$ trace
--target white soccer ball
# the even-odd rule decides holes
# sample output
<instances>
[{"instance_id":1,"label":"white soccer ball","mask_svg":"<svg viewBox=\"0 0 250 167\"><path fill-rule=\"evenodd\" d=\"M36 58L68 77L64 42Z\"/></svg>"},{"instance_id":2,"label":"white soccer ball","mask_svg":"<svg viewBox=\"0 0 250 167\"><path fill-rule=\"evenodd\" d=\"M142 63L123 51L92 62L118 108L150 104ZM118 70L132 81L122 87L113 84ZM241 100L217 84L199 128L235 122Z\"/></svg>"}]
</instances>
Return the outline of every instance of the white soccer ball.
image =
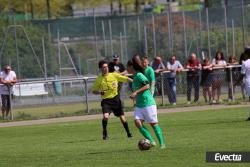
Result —
<instances>
[{"instance_id":1,"label":"white soccer ball","mask_svg":"<svg viewBox=\"0 0 250 167\"><path fill-rule=\"evenodd\" d=\"M147 139L141 139L141 141L140 139L138 143L138 147L141 151L145 150L149 150L151 148L151 144L149 140Z\"/></svg>"}]
</instances>

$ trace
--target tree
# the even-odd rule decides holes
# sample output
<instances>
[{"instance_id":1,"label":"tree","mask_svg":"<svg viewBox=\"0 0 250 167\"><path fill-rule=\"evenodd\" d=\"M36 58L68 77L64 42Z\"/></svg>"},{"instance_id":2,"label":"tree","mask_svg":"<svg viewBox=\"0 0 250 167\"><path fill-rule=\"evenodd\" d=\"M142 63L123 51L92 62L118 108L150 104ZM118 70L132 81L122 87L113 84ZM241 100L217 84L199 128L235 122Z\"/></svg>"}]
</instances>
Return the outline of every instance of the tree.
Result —
<instances>
[{"instance_id":1,"label":"tree","mask_svg":"<svg viewBox=\"0 0 250 167\"><path fill-rule=\"evenodd\" d=\"M0 7L1 11L6 12L13 12L13 14L18 13L30 13L32 18L51 18L51 17L55 18L61 16L69 15L72 14L72 9L70 6L77 0L65 0L61 1L55 0L21 0L23 1L17 0L11 0L13 1L5 0L0 0Z\"/></svg>"}]
</instances>

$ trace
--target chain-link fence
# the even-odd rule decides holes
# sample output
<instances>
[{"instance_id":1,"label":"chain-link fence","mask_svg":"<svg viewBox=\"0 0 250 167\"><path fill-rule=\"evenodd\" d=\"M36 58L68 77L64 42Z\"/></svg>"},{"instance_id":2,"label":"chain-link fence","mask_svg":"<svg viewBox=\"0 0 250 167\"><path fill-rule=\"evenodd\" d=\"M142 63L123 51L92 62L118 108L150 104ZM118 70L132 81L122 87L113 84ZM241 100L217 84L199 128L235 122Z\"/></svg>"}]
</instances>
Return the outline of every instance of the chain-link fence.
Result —
<instances>
[{"instance_id":1,"label":"chain-link fence","mask_svg":"<svg viewBox=\"0 0 250 167\"><path fill-rule=\"evenodd\" d=\"M97 74L98 70L96 65L99 59L104 59L109 60L114 53L118 53L121 57L122 62L126 63L135 52L152 58L158 54L166 61L171 55L175 54L182 63L185 63L191 53L195 52L200 59L202 59L202 52L212 60L216 51L219 50L225 54L226 59L232 55L236 55L238 59L243 49L249 42L249 32L250 28L249 23L250 11L249 6L239 3L230 3L226 6L214 8L205 8L201 10L193 11L172 11L170 7L160 14L147 14L127 16L92 17L72 18L49 20L37 20L21 22L14 19L10 19L4 23L1 39L2 43L0 55L1 57L1 65L7 64L11 64L17 73L19 79L39 77L46 77L75 75Z\"/></svg>"},{"instance_id":2,"label":"chain-link fence","mask_svg":"<svg viewBox=\"0 0 250 167\"><path fill-rule=\"evenodd\" d=\"M13 19L3 21L3 32L1 36L0 65L11 64L13 70L17 71L17 77L20 81L24 81L28 78L43 78L48 80L56 75L61 82L62 88L62 93L58 96L53 90L53 84L44 82L48 94L30 98L28 97L17 96L14 105L20 105L45 104L59 102L77 102L86 100L85 95L84 82L79 80L63 81L63 77L73 77L80 78L84 76L90 77L94 76L98 73L97 62L101 59L111 60L112 54L119 53L121 61L125 64L135 52L141 55L147 55L151 60L158 55L165 61L174 54L176 55L178 60L185 66L188 59L192 52L197 54L198 59L202 60L207 56L211 61L214 57L215 53L219 50L223 52L226 60L233 54L238 59L244 47L249 43L250 19L249 6L240 3L234 4L229 4L226 6L211 8L206 8L196 11L176 12L169 8L160 14L146 14L126 16L93 17L71 18L50 20L16 21ZM176 85L176 102L185 104L189 101L201 101L203 94L203 85L200 85L202 75L199 71L199 78L193 79L196 83L187 81L188 76L186 72L182 72L176 76L176 83L175 82L164 77L157 80L158 89L156 98L159 104L167 104L167 97L174 98L168 92L175 92L173 85ZM225 82L228 74L225 70L216 76L221 78L222 84L216 83L219 85L221 93L221 99L227 99L229 89L228 82ZM196 91L196 99L187 99L187 89L190 93L191 85ZM229 90L233 90L236 99L241 97L240 88L231 86ZM89 100L98 100L97 96L91 94L88 89ZM132 108L132 103L129 99L124 102ZM209 84L216 85L213 77L211 77ZM91 78L87 83L88 88L91 84ZM215 96L211 101L218 99L214 92ZM175 103L171 98L170 103ZM99 105L92 105L95 108ZM124 91L127 97L127 91ZM197 97L199 93L199 100Z\"/></svg>"},{"instance_id":3,"label":"chain-link fence","mask_svg":"<svg viewBox=\"0 0 250 167\"><path fill-rule=\"evenodd\" d=\"M160 74L157 81L160 84L156 84L155 100L159 106L168 105L166 106L176 105L183 106L192 104L197 105L227 103L241 101L247 96L241 90L241 84L235 85L240 75L240 65L230 65L225 68L215 68L208 73L207 73L205 69L198 70L196 74L192 75L189 74L190 70L184 69L177 74L175 78L168 78L166 74L171 72L167 71ZM101 99L99 95L94 95L91 88L96 77L80 77L82 78L58 79L54 79L31 81L21 82L15 85L14 90L14 99L11 101L14 108L22 106L39 105L47 105L67 103L82 103L82 111L93 113L95 113L101 109L100 104ZM124 82L121 92L121 98L124 103L125 109L131 110L133 106L133 102L129 97L131 90L128 84Z\"/></svg>"}]
</instances>

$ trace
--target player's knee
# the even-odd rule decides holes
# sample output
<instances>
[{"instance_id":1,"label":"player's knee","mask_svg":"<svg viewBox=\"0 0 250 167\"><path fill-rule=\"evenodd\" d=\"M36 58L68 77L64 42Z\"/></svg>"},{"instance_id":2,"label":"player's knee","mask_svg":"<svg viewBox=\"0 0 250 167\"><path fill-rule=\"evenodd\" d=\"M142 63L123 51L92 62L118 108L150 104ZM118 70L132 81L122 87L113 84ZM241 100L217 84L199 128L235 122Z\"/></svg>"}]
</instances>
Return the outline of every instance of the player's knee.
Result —
<instances>
[{"instance_id":1,"label":"player's knee","mask_svg":"<svg viewBox=\"0 0 250 167\"><path fill-rule=\"evenodd\" d=\"M135 125L137 128L141 128L142 126L142 122L139 120L135 120Z\"/></svg>"},{"instance_id":2,"label":"player's knee","mask_svg":"<svg viewBox=\"0 0 250 167\"><path fill-rule=\"evenodd\" d=\"M107 121L109 117L109 114L103 114L103 120Z\"/></svg>"},{"instance_id":3,"label":"player's knee","mask_svg":"<svg viewBox=\"0 0 250 167\"><path fill-rule=\"evenodd\" d=\"M158 123L150 123L150 124L152 127L158 125Z\"/></svg>"}]
</instances>

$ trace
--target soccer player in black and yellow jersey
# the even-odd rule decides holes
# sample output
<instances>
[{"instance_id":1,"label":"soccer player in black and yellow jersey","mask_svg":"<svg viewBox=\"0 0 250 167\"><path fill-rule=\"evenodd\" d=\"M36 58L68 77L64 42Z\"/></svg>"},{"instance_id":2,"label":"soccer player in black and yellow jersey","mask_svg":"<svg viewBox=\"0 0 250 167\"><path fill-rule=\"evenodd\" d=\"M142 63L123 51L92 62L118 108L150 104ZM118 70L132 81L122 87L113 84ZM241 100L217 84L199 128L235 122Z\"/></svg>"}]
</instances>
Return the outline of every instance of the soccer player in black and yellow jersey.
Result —
<instances>
[{"instance_id":1,"label":"soccer player in black and yellow jersey","mask_svg":"<svg viewBox=\"0 0 250 167\"><path fill-rule=\"evenodd\" d=\"M103 138L104 140L108 139L107 127L109 115L110 115L112 111L114 115L120 118L121 122L122 123L127 134L127 137L132 137L132 135L130 132L127 121L124 114L123 107L121 100L118 94L118 82L132 82L132 79L114 72L115 73L109 73L108 63L107 62L102 60L98 64L102 74L99 76L97 78L94 82L94 84L92 88L93 93L96 94L101 94L102 101L101 102L102 109L103 115L102 123L103 131Z\"/></svg>"}]
</instances>

